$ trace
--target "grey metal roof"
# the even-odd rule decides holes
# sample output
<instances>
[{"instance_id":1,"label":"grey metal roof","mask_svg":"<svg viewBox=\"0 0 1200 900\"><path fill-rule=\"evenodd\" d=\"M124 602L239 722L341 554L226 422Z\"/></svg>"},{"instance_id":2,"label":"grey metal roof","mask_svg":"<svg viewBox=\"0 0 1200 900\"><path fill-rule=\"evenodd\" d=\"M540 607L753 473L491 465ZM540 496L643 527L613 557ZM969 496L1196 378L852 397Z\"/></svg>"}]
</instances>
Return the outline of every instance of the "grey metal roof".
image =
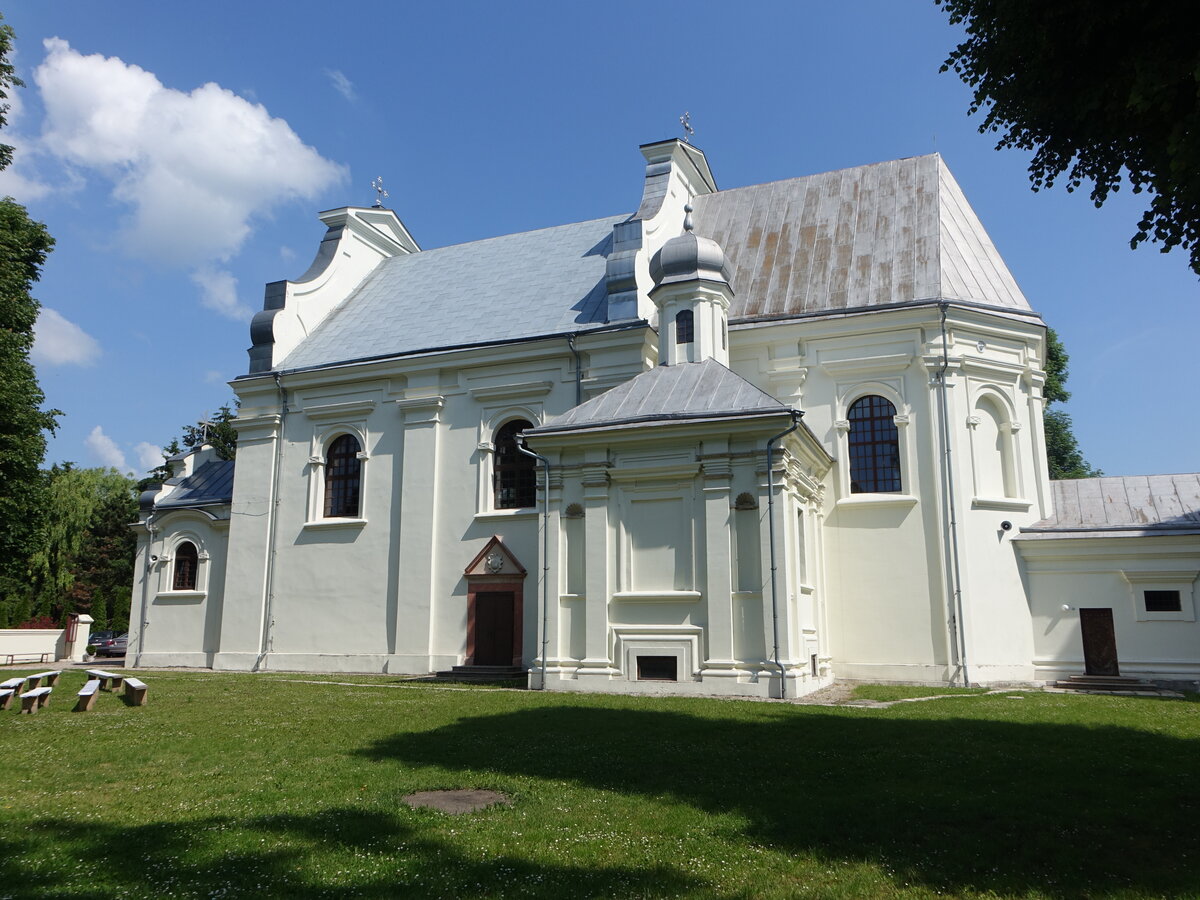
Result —
<instances>
[{"instance_id":1,"label":"grey metal roof","mask_svg":"<svg viewBox=\"0 0 1200 900\"><path fill-rule=\"evenodd\" d=\"M932 154L702 195L694 199L695 232L718 241L732 262L734 298L730 319L795 315L936 299L960 300L1029 312L1030 307L939 154Z\"/></svg>"},{"instance_id":2,"label":"grey metal roof","mask_svg":"<svg viewBox=\"0 0 1200 900\"><path fill-rule=\"evenodd\" d=\"M786 413L789 408L716 361L707 359L701 362L655 367L571 409L541 426L525 432L530 436L590 428L619 426L658 421L673 421Z\"/></svg>"},{"instance_id":3,"label":"grey metal roof","mask_svg":"<svg viewBox=\"0 0 1200 900\"><path fill-rule=\"evenodd\" d=\"M280 368L301 368L473 343L488 343L562 333L604 324L607 316L605 269L614 225L629 218L627 214L414 253L385 260L281 363Z\"/></svg>"},{"instance_id":4,"label":"grey metal roof","mask_svg":"<svg viewBox=\"0 0 1200 900\"><path fill-rule=\"evenodd\" d=\"M1200 474L1105 477L1057 481L1052 482L1055 514L1022 530L1022 536L1111 536L1115 534L1176 533L1200 533Z\"/></svg>"},{"instance_id":5,"label":"grey metal roof","mask_svg":"<svg viewBox=\"0 0 1200 900\"><path fill-rule=\"evenodd\" d=\"M182 508L217 505L232 502L235 461L211 460L202 465L190 475L180 480L166 497L157 501L155 505L156 509Z\"/></svg>"}]
</instances>

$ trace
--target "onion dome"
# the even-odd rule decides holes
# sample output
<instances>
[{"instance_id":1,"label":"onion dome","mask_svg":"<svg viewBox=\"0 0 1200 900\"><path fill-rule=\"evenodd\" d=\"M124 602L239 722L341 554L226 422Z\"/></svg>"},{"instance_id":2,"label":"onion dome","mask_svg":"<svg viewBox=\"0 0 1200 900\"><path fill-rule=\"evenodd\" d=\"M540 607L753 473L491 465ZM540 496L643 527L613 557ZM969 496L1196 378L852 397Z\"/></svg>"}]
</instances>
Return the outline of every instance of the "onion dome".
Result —
<instances>
[{"instance_id":1,"label":"onion dome","mask_svg":"<svg viewBox=\"0 0 1200 900\"><path fill-rule=\"evenodd\" d=\"M717 242L694 234L691 216L692 208L690 204L685 206L684 234L667 241L650 260L650 272L656 286L696 280L716 281L728 284L730 272L724 251Z\"/></svg>"}]
</instances>

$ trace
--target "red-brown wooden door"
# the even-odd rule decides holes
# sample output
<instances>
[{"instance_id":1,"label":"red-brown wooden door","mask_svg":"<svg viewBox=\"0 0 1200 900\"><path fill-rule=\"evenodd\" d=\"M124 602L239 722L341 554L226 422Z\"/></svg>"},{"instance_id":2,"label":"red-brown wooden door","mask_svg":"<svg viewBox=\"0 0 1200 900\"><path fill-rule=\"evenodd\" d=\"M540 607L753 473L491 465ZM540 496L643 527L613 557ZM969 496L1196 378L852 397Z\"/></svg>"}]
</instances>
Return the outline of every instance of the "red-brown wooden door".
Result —
<instances>
[{"instance_id":1,"label":"red-brown wooden door","mask_svg":"<svg viewBox=\"0 0 1200 900\"><path fill-rule=\"evenodd\" d=\"M513 665L514 649L514 595L510 592L480 592L475 594L474 643L474 665Z\"/></svg>"},{"instance_id":2,"label":"red-brown wooden door","mask_svg":"<svg viewBox=\"0 0 1200 900\"><path fill-rule=\"evenodd\" d=\"M1115 676L1119 675L1119 667L1112 612L1111 608L1081 608L1079 611L1084 651L1085 671L1087 675Z\"/></svg>"}]
</instances>

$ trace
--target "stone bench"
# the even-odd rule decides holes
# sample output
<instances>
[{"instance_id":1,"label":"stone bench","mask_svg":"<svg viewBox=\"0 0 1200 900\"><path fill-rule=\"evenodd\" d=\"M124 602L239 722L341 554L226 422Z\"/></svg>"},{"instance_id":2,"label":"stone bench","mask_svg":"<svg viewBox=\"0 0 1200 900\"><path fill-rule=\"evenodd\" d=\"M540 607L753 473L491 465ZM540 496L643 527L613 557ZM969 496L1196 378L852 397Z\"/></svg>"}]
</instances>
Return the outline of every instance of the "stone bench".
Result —
<instances>
[{"instance_id":1,"label":"stone bench","mask_svg":"<svg viewBox=\"0 0 1200 900\"><path fill-rule=\"evenodd\" d=\"M90 678L99 680L101 689L114 691L120 688L125 677L121 674L108 672L108 671L96 669L86 670Z\"/></svg>"},{"instance_id":2,"label":"stone bench","mask_svg":"<svg viewBox=\"0 0 1200 900\"><path fill-rule=\"evenodd\" d=\"M75 711L89 711L93 708L101 682L97 679L89 679L78 693L78 698Z\"/></svg>"},{"instance_id":3,"label":"stone bench","mask_svg":"<svg viewBox=\"0 0 1200 900\"><path fill-rule=\"evenodd\" d=\"M52 691L52 687L41 687L19 694L22 704L20 712L23 713L33 714L40 708L48 705Z\"/></svg>"},{"instance_id":4,"label":"stone bench","mask_svg":"<svg viewBox=\"0 0 1200 900\"><path fill-rule=\"evenodd\" d=\"M0 710L7 710L10 706L13 698L17 692L15 688L0 688Z\"/></svg>"},{"instance_id":5,"label":"stone bench","mask_svg":"<svg viewBox=\"0 0 1200 900\"><path fill-rule=\"evenodd\" d=\"M42 680L45 680L47 686L55 686L61 674L61 670L56 671L50 671L28 676L26 679L30 690L40 687Z\"/></svg>"},{"instance_id":6,"label":"stone bench","mask_svg":"<svg viewBox=\"0 0 1200 900\"><path fill-rule=\"evenodd\" d=\"M134 677L127 677L124 679L125 693L125 699L135 706L142 706L146 705L148 688L146 684Z\"/></svg>"},{"instance_id":7,"label":"stone bench","mask_svg":"<svg viewBox=\"0 0 1200 900\"><path fill-rule=\"evenodd\" d=\"M12 690L19 691L23 689L26 678L22 676L8 679L1 683L0 684L0 690Z\"/></svg>"}]
</instances>

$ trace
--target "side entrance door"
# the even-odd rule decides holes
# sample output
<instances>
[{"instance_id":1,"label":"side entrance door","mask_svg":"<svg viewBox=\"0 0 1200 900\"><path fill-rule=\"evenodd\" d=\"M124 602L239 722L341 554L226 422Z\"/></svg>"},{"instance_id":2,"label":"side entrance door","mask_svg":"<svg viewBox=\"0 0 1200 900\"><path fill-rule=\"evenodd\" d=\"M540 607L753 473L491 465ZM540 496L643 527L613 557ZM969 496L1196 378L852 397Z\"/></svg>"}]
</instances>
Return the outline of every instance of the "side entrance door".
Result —
<instances>
[{"instance_id":1,"label":"side entrance door","mask_svg":"<svg viewBox=\"0 0 1200 900\"><path fill-rule=\"evenodd\" d=\"M474 664L508 666L513 665L514 649L514 595L510 592L478 592L475 596Z\"/></svg>"},{"instance_id":2,"label":"side entrance door","mask_svg":"<svg viewBox=\"0 0 1200 900\"><path fill-rule=\"evenodd\" d=\"M1087 675L1114 676L1120 675L1119 669L1112 610L1108 608L1081 608L1079 611L1084 651L1085 671Z\"/></svg>"}]
</instances>

